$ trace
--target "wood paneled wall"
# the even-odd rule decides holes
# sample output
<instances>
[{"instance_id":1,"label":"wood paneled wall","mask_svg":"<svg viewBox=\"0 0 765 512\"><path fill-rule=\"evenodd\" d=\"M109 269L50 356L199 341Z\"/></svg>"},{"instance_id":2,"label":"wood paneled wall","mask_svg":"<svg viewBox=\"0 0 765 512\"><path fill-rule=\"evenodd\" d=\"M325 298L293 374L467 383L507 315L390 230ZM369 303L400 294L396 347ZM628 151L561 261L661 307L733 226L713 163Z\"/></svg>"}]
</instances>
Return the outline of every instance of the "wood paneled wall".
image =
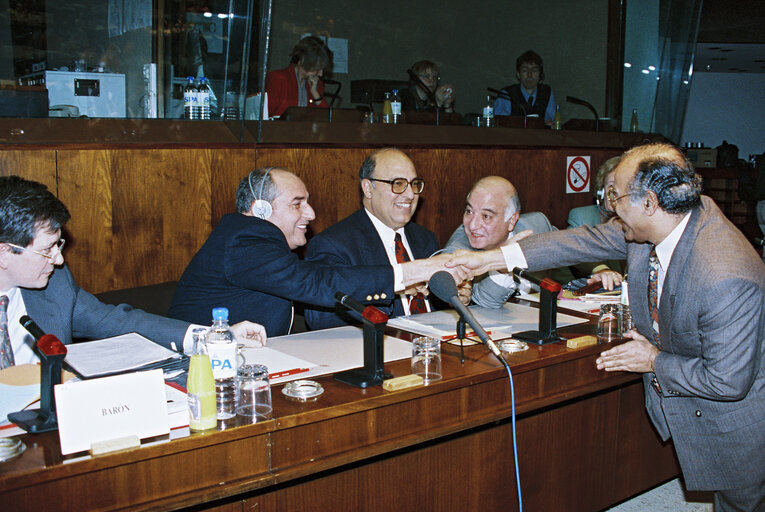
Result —
<instances>
[{"instance_id":1,"label":"wood paneled wall","mask_svg":"<svg viewBox=\"0 0 765 512\"><path fill-rule=\"evenodd\" d=\"M277 165L293 170L306 182L317 217L311 229L315 234L361 207L357 173L365 156L380 146L348 147L219 145L194 148L149 148L109 147L48 149L36 147L0 151L0 174L16 174L45 183L68 207L73 216L67 228L66 259L81 286L93 293L176 280L222 215L234 210L234 192L239 182L254 166ZM612 148L487 147L483 148L444 147L440 148L404 148L427 183L415 220L435 232L443 245L460 221L465 197L472 183L481 177L493 174L505 176L517 186L524 211L542 210L557 227L564 228L570 208L592 203L592 193L565 194L566 155L590 155L593 169L620 150Z\"/></svg>"}]
</instances>

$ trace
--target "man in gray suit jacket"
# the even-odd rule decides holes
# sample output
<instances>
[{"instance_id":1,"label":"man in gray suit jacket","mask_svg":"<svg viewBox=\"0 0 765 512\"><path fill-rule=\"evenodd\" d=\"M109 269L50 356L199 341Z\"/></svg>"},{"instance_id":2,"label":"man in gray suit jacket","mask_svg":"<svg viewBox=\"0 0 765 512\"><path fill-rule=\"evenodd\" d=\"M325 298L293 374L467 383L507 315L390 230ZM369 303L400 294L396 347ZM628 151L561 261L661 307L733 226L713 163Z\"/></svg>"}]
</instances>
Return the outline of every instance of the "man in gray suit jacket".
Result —
<instances>
[{"instance_id":1,"label":"man in gray suit jacket","mask_svg":"<svg viewBox=\"0 0 765 512\"><path fill-rule=\"evenodd\" d=\"M31 335L20 325L19 318L27 313L46 333L54 334L65 344L71 343L73 338L103 338L131 332L137 332L168 348L181 350L189 347L191 324L150 314L123 304L118 306L106 305L78 286L64 261L62 250L65 241L61 238L61 230L70 217L68 210L44 185L14 176L0 178L0 369L13 365L39 362ZM232 326L237 339L253 346L261 345L266 341L263 327L248 321Z\"/></svg>"},{"instance_id":2,"label":"man in gray suit jacket","mask_svg":"<svg viewBox=\"0 0 765 512\"><path fill-rule=\"evenodd\" d=\"M444 252L450 253L459 249L476 250L491 250L507 243L509 238L528 230L535 234L557 230L542 212L520 213L520 201L517 191L511 182L501 176L490 176L481 179L474 184L467 196L462 225L456 229L444 248ZM479 306L491 308L500 308L517 289L517 285L512 276L504 272L491 271L474 277L472 289L472 301ZM568 268L559 268L550 277L558 281L567 282L574 278ZM619 275L612 271L606 279L618 281Z\"/></svg>"},{"instance_id":3,"label":"man in gray suit jacket","mask_svg":"<svg viewBox=\"0 0 765 512\"><path fill-rule=\"evenodd\" d=\"M618 216L605 224L530 237L500 250L461 254L453 262L481 271L519 266L534 270L556 264L627 257L629 272L629 297L636 329L625 335L630 341L603 352L596 363L600 370L642 372L649 416L663 440L672 436L688 490L715 490L715 510L765 510L765 364L765 266L745 237L728 221L710 198L701 195L701 180L683 154L670 144L650 144L627 151L617 169L614 184L608 192Z\"/></svg>"}]
</instances>

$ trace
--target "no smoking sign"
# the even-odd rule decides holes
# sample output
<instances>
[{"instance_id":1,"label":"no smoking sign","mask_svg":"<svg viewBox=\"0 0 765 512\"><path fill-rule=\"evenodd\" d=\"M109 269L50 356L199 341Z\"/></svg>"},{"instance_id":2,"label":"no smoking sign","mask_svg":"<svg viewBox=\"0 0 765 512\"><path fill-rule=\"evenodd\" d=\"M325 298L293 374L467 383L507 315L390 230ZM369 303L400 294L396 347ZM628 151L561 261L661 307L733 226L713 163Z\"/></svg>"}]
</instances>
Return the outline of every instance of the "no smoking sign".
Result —
<instances>
[{"instance_id":1,"label":"no smoking sign","mask_svg":"<svg viewBox=\"0 0 765 512\"><path fill-rule=\"evenodd\" d=\"M590 189L591 174L590 167L590 156L567 156L566 184L566 193L571 193L588 192Z\"/></svg>"}]
</instances>

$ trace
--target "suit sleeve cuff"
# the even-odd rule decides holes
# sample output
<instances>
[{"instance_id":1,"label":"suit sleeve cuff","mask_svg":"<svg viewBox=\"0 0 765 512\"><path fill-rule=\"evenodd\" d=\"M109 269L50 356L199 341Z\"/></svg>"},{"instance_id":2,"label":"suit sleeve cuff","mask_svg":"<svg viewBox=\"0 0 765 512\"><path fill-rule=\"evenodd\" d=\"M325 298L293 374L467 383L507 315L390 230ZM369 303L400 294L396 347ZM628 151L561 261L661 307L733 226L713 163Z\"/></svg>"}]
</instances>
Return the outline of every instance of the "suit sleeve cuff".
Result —
<instances>
[{"instance_id":1,"label":"suit sleeve cuff","mask_svg":"<svg viewBox=\"0 0 765 512\"><path fill-rule=\"evenodd\" d=\"M525 269L528 268L528 264L522 251L518 243L512 243L501 247L501 250L504 257L508 272L511 272L513 268L518 267Z\"/></svg>"},{"instance_id":2,"label":"suit sleeve cuff","mask_svg":"<svg viewBox=\"0 0 765 512\"><path fill-rule=\"evenodd\" d=\"M398 263L393 265L394 279L394 291L397 293L403 292L405 288L403 282L403 271L400 263Z\"/></svg>"}]
</instances>

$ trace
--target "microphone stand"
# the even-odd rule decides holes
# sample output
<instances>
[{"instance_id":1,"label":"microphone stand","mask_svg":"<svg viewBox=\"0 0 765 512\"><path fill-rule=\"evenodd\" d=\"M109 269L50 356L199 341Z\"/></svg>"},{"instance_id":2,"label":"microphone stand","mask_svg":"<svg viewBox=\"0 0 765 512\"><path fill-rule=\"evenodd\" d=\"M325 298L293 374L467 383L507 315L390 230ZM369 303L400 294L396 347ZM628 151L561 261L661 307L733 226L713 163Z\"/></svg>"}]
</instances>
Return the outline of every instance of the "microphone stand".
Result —
<instances>
[{"instance_id":1,"label":"microphone stand","mask_svg":"<svg viewBox=\"0 0 765 512\"><path fill-rule=\"evenodd\" d=\"M364 366L335 374L334 378L339 381L359 387L364 388L382 384L385 379L392 378L392 375L385 372L383 367L384 361L384 330L389 316L372 306L365 307L347 295L337 292L335 297L339 303L360 315L363 321Z\"/></svg>"},{"instance_id":2,"label":"microphone stand","mask_svg":"<svg viewBox=\"0 0 765 512\"><path fill-rule=\"evenodd\" d=\"M67 353L66 346L54 335L45 333L33 322L29 316L25 315L20 318L21 324L32 334L36 341L34 348L41 360L40 372L41 376L40 383L40 408L9 413L8 420L30 433L40 433L58 429L54 390L54 386L61 383L62 366Z\"/></svg>"},{"instance_id":3,"label":"microphone stand","mask_svg":"<svg viewBox=\"0 0 765 512\"><path fill-rule=\"evenodd\" d=\"M539 345L561 341L561 337L557 336L556 326L557 318L557 299L561 289L560 284L548 278L538 279L522 269L515 267L512 272L514 276L525 279L539 286L540 290L539 317L539 327L537 331L525 331L518 333L514 333L513 337L521 340Z\"/></svg>"},{"instance_id":4,"label":"microphone stand","mask_svg":"<svg viewBox=\"0 0 765 512\"><path fill-rule=\"evenodd\" d=\"M329 103L329 122L331 123L333 120L333 107L334 103L337 98L342 87L342 83L338 81L332 80L327 80L321 79L327 85L335 85L337 86L336 90L332 93L327 93L325 90L325 96L329 96L331 99Z\"/></svg>"},{"instance_id":5,"label":"microphone stand","mask_svg":"<svg viewBox=\"0 0 765 512\"><path fill-rule=\"evenodd\" d=\"M466 327L467 323L463 315L460 312L456 327L456 333L458 338L460 342L460 361L463 366L465 362L464 355L464 341L466 337Z\"/></svg>"},{"instance_id":6,"label":"microphone stand","mask_svg":"<svg viewBox=\"0 0 765 512\"><path fill-rule=\"evenodd\" d=\"M422 88L422 89L433 103L436 109L435 123L436 127L440 125L440 120L439 118L440 110L435 93L430 91L430 90L414 72L410 68L407 71L410 77L410 81L415 82L415 84Z\"/></svg>"},{"instance_id":7,"label":"microphone stand","mask_svg":"<svg viewBox=\"0 0 765 512\"><path fill-rule=\"evenodd\" d=\"M500 97L507 100L511 102L511 106L513 101L509 94L503 91L492 88L487 87L487 91L494 93L498 98ZM528 115L525 107L521 104L517 102L517 106L523 111L523 129L527 128L527 119Z\"/></svg>"},{"instance_id":8,"label":"microphone stand","mask_svg":"<svg viewBox=\"0 0 765 512\"><path fill-rule=\"evenodd\" d=\"M584 100L570 96L566 96L566 101L572 103L581 105L587 107L593 114L595 118L595 131L599 133L599 116L596 110L592 104Z\"/></svg>"}]
</instances>

